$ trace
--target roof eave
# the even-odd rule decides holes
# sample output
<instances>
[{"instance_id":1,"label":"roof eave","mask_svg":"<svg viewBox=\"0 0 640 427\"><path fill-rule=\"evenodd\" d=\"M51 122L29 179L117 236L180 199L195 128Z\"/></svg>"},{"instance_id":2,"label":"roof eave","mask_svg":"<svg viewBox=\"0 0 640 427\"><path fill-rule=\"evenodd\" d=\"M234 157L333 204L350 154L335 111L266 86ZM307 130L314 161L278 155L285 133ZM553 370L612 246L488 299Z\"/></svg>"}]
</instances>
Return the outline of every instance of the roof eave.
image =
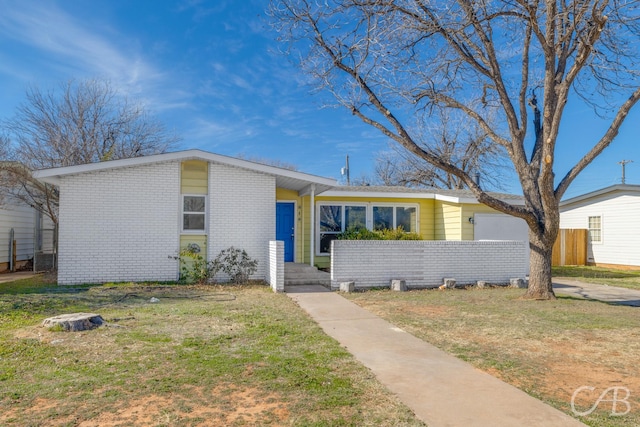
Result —
<instances>
[{"instance_id":1,"label":"roof eave","mask_svg":"<svg viewBox=\"0 0 640 427\"><path fill-rule=\"evenodd\" d=\"M559 206L562 207L586 200L600 196L606 194L618 191L629 191L636 192L640 193L640 185L624 184L617 184L600 189L596 190L577 196L564 200L559 203Z\"/></svg>"},{"instance_id":2,"label":"roof eave","mask_svg":"<svg viewBox=\"0 0 640 427\"><path fill-rule=\"evenodd\" d=\"M109 161L95 163L34 171L33 176L41 181L57 185L59 184L61 177L71 175L125 167L139 166L153 163L183 160L198 159L237 167L263 173L317 184L321 186L330 187L337 185L337 181L332 179L262 164L198 150L187 150L183 151Z\"/></svg>"}]
</instances>

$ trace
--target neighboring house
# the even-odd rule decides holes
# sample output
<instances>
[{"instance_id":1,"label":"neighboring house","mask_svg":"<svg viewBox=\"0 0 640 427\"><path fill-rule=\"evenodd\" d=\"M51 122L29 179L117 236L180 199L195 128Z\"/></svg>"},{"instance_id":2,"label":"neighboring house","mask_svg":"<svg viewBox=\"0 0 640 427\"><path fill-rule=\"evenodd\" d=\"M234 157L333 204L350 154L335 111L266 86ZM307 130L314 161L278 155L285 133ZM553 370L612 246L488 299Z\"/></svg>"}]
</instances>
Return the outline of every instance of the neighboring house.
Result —
<instances>
[{"instance_id":1,"label":"neighboring house","mask_svg":"<svg viewBox=\"0 0 640 427\"><path fill-rule=\"evenodd\" d=\"M31 207L18 201L5 201L0 207L0 271L6 271L10 269L12 247L11 232L13 228L13 239L15 243L15 262L14 269L21 269L34 258L34 254L39 253L51 254L53 250L53 223Z\"/></svg>"},{"instance_id":2,"label":"neighboring house","mask_svg":"<svg viewBox=\"0 0 640 427\"><path fill-rule=\"evenodd\" d=\"M616 267L640 267L640 227L634 225L640 211L640 185L632 185L618 184L565 200L560 203L560 229L588 229L587 263L592 265Z\"/></svg>"},{"instance_id":3,"label":"neighboring house","mask_svg":"<svg viewBox=\"0 0 640 427\"><path fill-rule=\"evenodd\" d=\"M326 267L329 262L327 246L337 233L350 225L397 227L401 225L408 231L415 231L426 239L474 240L474 219L484 214L496 215L495 211L478 203L469 191L426 190L380 187L339 187L335 180L197 150L179 152L38 171L33 176L60 187L58 282L64 284L116 281L175 280L179 271L177 263L172 257L189 244L196 243L205 257L213 259L221 250L232 246L243 249L260 264L254 278L266 278L269 263L268 248L270 240L284 240L284 260ZM522 203L521 196L499 195L512 202Z\"/></svg>"}]
</instances>

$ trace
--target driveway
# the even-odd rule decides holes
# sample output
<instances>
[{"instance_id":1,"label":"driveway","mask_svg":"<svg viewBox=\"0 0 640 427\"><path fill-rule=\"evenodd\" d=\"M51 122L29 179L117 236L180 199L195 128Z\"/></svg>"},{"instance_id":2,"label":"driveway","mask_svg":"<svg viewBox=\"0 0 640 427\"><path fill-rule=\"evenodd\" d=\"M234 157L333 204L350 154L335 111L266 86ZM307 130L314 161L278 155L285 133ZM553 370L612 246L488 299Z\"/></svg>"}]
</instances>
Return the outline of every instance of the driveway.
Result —
<instances>
[{"instance_id":1,"label":"driveway","mask_svg":"<svg viewBox=\"0 0 640 427\"><path fill-rule=\"evenodd\" d=\"M578 281L570 278L553 278L553 285L554 291L558 294L569 295L584 299L597 300L609 303L638 307L640 307L640 290L635 290L605 285L587 283Z\"/></svg>"}]
</instances>

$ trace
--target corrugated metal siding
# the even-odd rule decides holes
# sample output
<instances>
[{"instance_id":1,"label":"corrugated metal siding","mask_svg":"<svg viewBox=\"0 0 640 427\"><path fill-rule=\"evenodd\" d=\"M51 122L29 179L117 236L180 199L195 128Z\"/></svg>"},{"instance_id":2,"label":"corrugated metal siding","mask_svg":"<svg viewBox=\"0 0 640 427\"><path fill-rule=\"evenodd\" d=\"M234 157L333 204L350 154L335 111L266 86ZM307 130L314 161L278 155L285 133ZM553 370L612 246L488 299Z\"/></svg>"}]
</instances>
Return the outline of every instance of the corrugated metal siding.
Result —
<instances>
[{"instance_id":1,"label":"corrugated metal siding","mask_svg":"<svg viewBox=\"0 0 640 427\"><path fill-rule=\"evenodd\" d=\"M34 247L34 231L36 216L36 211L27 205L16 205L4 206L0 211L0 262L9 262L10 232L12 227L14 230L14 238L17 243L17 260L22 261L27 260L33 257Z\"/></svg>"}]
</instances>

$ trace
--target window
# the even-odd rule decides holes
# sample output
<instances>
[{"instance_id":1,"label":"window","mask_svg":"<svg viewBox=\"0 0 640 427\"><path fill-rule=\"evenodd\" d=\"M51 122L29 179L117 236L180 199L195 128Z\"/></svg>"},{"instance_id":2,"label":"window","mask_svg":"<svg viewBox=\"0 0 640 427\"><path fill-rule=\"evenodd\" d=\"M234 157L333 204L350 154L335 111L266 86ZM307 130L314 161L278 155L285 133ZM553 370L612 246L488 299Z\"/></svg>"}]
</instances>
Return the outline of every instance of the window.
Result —
<instances>
[{"instance_id":1,"label":"window","mask_svg":"<svg viewBox=\"0 0 640 427\"><path fill-rule=\"evenodd\" d=\"M359 228L366 227L366 206L332 205L322 205L319 212L320 250L321 253L329 253L330 249L331 241L335 239L338 234L350 228Z\"/></svg>"},{"instance_id":2,"label":"window","mask_svg":"<svg viewBox=\"0 0 640 427\"><path fill-rule=\"evenodd\" d=\"M399 206L373 206L373 230L386 229L395 229L400 227L407 232L416 232L417 228L417 207Z\"/></svg>"},{"instance_id":3,"label":"window","mask_svg":"<svg viewBox=\"0 0 640 427\"><path fill-rule=\"evenodd\" d=\"M375 230L386 229L394 229L401 226L405 232L418 232L418 205L373 205L369 203L360 205L334 204L319 205L317 219L317 229L318 243L316 247L319 254L329 254L331 245L331 241L336 239L338 234L352 228L366 228Z\"/></svg>"},{"instance_id":4,"label":"window","mask_svg":"<svg viewBox=\"0 0 640 427\"><path fill-rule=\"evenodd\" d=\"M593 243L602 243L602 233L601 216L588 216L588 229L589 241Z\"/></svg>"},{"instance_id":5,"label":"window","mask_svg":"<svg viewBox=\"0 0 640 427\"><path fill-rule=\"evenodd\" d=\"M183 195L183 207L182 211L183 221L183 231L199 231L203 232L205 229L205 224L206 196L190 195Z\"/></svg>"},{"instance_id":6,"label":"window","mask_svg":"<svg viewBox=\"0 0 640 427\"><path fill-rule=\"evenodd\" d=\"M387 229L396 228L393 225L393 207L387 207L373 206L373 230Z\"/></svg>"}]
</instances>

